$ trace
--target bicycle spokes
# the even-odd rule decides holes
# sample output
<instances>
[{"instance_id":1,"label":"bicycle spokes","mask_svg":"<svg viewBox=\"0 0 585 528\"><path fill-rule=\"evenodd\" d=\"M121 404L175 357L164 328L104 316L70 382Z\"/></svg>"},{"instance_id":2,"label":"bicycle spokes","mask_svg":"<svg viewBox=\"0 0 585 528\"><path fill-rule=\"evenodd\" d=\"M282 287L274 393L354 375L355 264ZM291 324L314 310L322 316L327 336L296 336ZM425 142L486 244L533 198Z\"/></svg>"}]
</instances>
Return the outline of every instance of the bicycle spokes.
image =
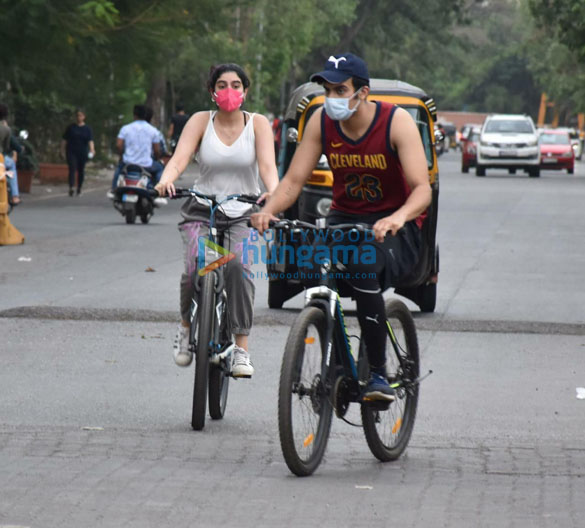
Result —
<instances>
[{"instance_id":1,"label":"bicycle spokes","mask_svg":"<svg viewBox=\"0 0 585 528\"><path fill-rule=\"evenodd\" d=\"M311 308L303 311L291 330L283 358L279 394L279 428L281 444L286 461L290 469L298 475L307 475L313 472L320 462L325 449L331 421L332 410L329 400L329 393L326 383L327 376L322 374L323 357L325 349L322 339L325 321L324 312L315 308Z\"/></svg>"},{"instance_id":2,"label":"bicycle spokes","mask_svg":"<svg viewBox=\"0 0 585 528\"><path fill-rule=\"evenodd\" d=\"M409 440L414 424L418 395L418 380L419 364L418 347L415 327L410 313L404 304L398 301L390 301L386 307L390 335L386 347L386 364L387 374L390 385L395 391L395 399L388 407L386 411L362 405L362 419L365 433L368 444L373 454L382 461L395 460L404 450Z\"/></svg>"}]
</instances>

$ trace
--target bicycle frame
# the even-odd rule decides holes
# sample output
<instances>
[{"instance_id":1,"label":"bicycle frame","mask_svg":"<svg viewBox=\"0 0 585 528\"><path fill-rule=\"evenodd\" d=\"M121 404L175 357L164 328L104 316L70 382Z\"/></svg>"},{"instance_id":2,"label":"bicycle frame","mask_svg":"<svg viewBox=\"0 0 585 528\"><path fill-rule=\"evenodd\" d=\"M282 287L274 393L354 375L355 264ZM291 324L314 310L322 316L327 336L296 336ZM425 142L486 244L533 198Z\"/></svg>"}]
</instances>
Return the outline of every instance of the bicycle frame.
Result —
<instances>
[{"instance_id":1,"label":"bicycle frame","mask_svg":"<svg viewBox=\"0 0 585 528\"><path fill-rule=\"evenodd\" d=\"M221 419L224 415L228 397L229 377L233 377L231 370L231 354L236 346L223 319L227 313L224 270L221 266L222 262L217 261L205 267L205 253L201 262L201 254L198 259L198 271L193 281L194 289L190 313L189 345L195 357L195 375L193 397L192 427L197 431L204 428L208 396L209 394L209 413L212 419ZM234 199L249 203L256 203L257 197L242 195L231 195L219 200L215 195L206 195L191 189L176 189L173 198L193 196L205 199L210 206L208 239L212 248L216 248L216 241L224 244L224 234L218 232L215 226L215 215L221 204Z\"/></svg>"},{"instance_id":2,"label":"bicycle frame","mask_svg":"<svg viewBox=\"0 0 585 528\"><path fill-rule=\"evenodd\" d=\"M345 316L341 304L335 272L340 270L327 260L320 267L321 279L319 285L307 289L305 293L305 307L312 306L319 308L326 314L326 334L323 342L327 344L327 350L324 355L321 371L328 374L327 389L331 391L334 383L339 375L344 375L351 383L350 397L352 401L357 402L361 400L362 387L367 383L368 367L364 340L360 337L357 361L354 356L345 321ZM386 321L388 337L394 349L402 370L407 371L403 356L400 352L400 347L389 321ZM324 229L315 225L298 221L281 221L280 224L297 227L299 226L314 229ZM407 387L422 380L402 380L406 383L399 382L391 385L395 389L403 386ZM332 349L335 353L335 370L330 369ZM350 225L331 226L335 229L353 229ZM361 231L369 230L367 226L361 225Z\"/></svg>"},{"instance_id":3,"label":"bicycle frame","mask_svg":"<svg viewBox=\"0 0 585 528\"><path fill-rule=\"evenodd\" d=\"M230 356L236 344L232 342L226 343L221 341L223 337L219 335L223 316L225 312L226 297L225 292L224 270L222 266L217 266L205 273L214 276L214 288L215 296L213 325L209 347L210 362L215 365L221 365L227 373L229 370L225 362ZM224 242L224 233L218 233L215 223L215 215L221 205L231 200L236 200L248 203L256 203L258 197L237 194L229 195L219 201L216 196L203 194L193 189L176 189L176 197L195 196L206 200L210 208L209 217L209 230L208 239L211 244L222 246ZM190 312L192 342L196 334L198 301L201 280L203 275L199 273L205 266L200 262L198 266L198 271L194 285L195 291Z\"/></svg>"},{"instance_id":4,"label":"bicycle frame","mask_svg":"<svg viewBox=\"0 0 585 528\"><path fill-rule=\"evenodd\" d=\"M217 365L221 365L223 360L229 358L235 346L235 343L223 343L219 334L225 310L224 308L226 300L224 288L224 270L220 267L209 272L214 279L215 304L214 302L215 319L213 317L213 327L211 331L211 340L209 344L210 363ZM199 307L198 303L202 277L201 275L197 275L194 281L194 287L195 291L192 302L190 313L190 321L192 329L192 341L195 341L197 326L197 311Z\"/></svg>"}]
</instances>

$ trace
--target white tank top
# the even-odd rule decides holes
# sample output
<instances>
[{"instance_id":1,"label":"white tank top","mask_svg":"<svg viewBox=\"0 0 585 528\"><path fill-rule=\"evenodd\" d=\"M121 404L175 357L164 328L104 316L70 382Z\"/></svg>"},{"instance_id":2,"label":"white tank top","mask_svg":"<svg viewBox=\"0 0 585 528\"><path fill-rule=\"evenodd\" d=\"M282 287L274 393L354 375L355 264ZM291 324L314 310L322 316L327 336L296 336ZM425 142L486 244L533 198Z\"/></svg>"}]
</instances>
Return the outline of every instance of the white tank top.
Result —
<instances>
[{"instance_id":1,"label":"white tank top","mask_svg":"<svg viewBox=\"0 0 585 528\"><path fill-rule=\"evenodd\" d=\"M229 146L225 145L216 134L213 119L217 112L212 111L197 154L200 170L200 174L194 185L197 190L206 194L214 194L220 199L232 194L246 194L259 195L260 193L253 121L254 115L246 112L249 118L243 131L234 143ZM222 205L220 210L230 217L239 217L252 208L251 205L232 200ZM207 201L197 198L200 202L207 205Z\"/></svg>"}]
</instances>

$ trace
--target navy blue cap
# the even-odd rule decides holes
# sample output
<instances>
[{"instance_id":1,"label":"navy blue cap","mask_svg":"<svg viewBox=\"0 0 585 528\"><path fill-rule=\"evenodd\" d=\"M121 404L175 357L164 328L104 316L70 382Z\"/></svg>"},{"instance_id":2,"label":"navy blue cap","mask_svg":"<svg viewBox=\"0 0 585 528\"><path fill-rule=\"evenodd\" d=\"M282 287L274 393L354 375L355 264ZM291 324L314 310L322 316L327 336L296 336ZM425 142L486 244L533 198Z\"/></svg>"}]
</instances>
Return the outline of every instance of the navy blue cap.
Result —
<instances>
[{"instance_id":1,"label":"navy blue cap","mask_svg":"<svg viewBox=\"0 0 585 528\"><path fill-rule=\"evenodd\" d=\"M357 77L369 82L369 73L365 61L351 53L342 53L330 56L326 63L323 71L314 74L310 77L310 81L315 82L321 82L325 81L334 84L339 84L352 77Z\"/></svg>"}]
</instances>

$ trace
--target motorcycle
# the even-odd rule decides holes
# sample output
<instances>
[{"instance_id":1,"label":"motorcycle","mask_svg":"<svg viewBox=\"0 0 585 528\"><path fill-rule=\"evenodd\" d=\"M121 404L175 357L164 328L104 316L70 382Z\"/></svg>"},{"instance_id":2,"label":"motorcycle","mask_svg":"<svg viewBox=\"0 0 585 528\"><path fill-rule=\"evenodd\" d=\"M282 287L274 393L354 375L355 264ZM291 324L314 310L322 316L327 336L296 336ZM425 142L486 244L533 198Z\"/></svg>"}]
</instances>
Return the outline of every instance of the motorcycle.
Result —
<instances>
[{"instance_id":1,"label":"motorcycle","mask_svg":"<svg viewBox=\"0 0 585 528\"><path fill-rule=\"evenodd\" d=\"M435 148L437 156L441 156L444 152L448 151L448 141L447 137L442 128L438 127L435 123L434 131L435 143Z\"/></svg>"},{"instance_id":2,"label":"motorcycle","mask_svg":"<svg viewBox=\"0 0 585 528\"><path fill-rule=\"evenodd\" d=\"M151 176L149 172L143 167L137 165L129 164L123 166L118 177L116 190L114 190L113 205L125 218L127 224L134 224L138 215L142 223L147 224L154 213L154 208L165 199L157 199L158 193L149 187Z\"/></svg>"}]
</instances>

